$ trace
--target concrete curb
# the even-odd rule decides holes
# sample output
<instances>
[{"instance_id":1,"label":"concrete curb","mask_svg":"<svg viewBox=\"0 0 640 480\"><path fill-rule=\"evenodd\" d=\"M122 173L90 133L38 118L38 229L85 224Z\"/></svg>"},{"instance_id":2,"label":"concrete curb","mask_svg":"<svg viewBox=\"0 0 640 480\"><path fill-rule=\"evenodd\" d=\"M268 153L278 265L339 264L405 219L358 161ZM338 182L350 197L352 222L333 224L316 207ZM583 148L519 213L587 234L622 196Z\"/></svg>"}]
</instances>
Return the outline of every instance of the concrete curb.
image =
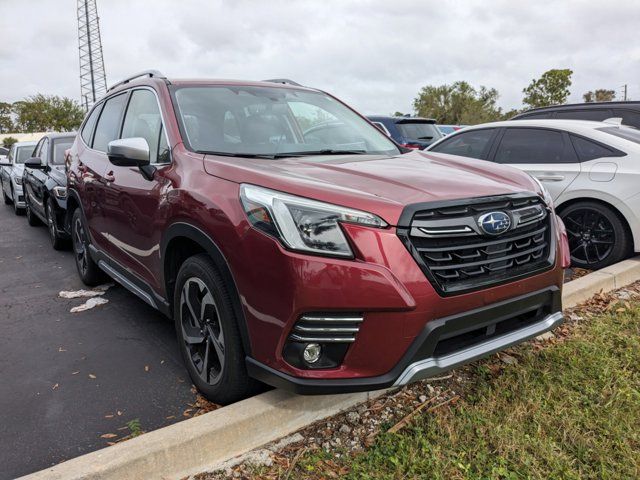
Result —
<instances>
[{"instance_id":1,"label":"concrete curb","mask_svg":"<svg viewBox=\"0 0 640 480\"><path fill-rule=\"evenodd\" d=\"M146 478L177 479L202 472L214 470L226 461L290 434L316 421L326 418L385 393L385 391L327 396L298 396L278 390L274 390L209 413L143 435L128 441L65 462L45 470L23 477L22 480L78 480L82 479L121 480ZM635 257L565 284L563 295L564 309L573 307L601 291L606 292L640 280L640 257Z\"/></svg>"}]
</instances>

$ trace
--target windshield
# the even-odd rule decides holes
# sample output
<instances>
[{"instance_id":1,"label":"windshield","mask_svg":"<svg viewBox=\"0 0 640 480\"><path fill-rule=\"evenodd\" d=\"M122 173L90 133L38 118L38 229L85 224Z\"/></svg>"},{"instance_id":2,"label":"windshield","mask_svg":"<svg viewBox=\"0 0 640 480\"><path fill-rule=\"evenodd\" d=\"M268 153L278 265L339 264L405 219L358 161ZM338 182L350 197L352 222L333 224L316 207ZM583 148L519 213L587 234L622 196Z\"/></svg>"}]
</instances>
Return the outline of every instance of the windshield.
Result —
<instances>
[{"instance_id":1,"label":"windshield","mask_svg":"<svg viewBox=\"0 0 640 480\"><path fill-rule=\"evenodd\" d=\"M16 164L24 164L26 160L28 160L32 155L35 148L35 144L30 146L26 146L16 147L16 152L13 163Z\"/></svg>"},{"instance_id":2,"label":"windshield","mask_svg":"<svg viewBox=\"0 0 640 480\"><path fill-rule=\"evenodd\" d=\"M194 86L175 89L178 114L190 148L198 152L237 156L264 156L272 158L303 155L340 153L396 155L400 153L395 144L376 128L339 102L325 94L295 89L245 86Z\"/></svg>"},{"instance_id":3,"label":"windshield","mask_svg":"<svg viewBox=\"0 0 640 480\"><path fill-rule=\"evenodd\" d=\"M58 140L54 142L54 149L52 161L52 165L64 165L64 157L65 151L71 147L73 143L73 138L68 139L64 139Z\"/></svg>"},{"instance_id":4,"label":"windshield","mask_svg":"<svg viewBox=\"0 0 640 480\"><path fill-rule=\"evenodd\" d=\"M397 123L397 126L404 138L408 140L418 140L430 143L441 138L443 136L435 124L429 123L411 122L409 123Z\"/></svg>"},{"instance_id":5,"label":"windshield","mask_svg":"<svg viewBox=\"0 0 640 480\"><path fill-rule=\"evenodd\" d=\"M631 141L635 143L640 144L640 130L634 128L626 127L605 127L597 129L603 132Z\"/></svg>"}]
</instances>

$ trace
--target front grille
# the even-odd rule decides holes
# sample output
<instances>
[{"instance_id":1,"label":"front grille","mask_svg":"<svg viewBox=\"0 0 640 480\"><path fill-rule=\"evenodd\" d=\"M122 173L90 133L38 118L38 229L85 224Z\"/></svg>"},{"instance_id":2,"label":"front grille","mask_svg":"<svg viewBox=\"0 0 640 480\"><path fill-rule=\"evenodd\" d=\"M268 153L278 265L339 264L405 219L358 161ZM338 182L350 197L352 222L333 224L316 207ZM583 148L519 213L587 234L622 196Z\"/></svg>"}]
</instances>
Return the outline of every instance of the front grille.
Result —
<instances>
[{"instance_id":1,"label":"front grille","mask_svg":"<svg viewBox=\"0 0 640 480\"><path fill-rule=\"evenodd\" d=\"M551 266L553 258L551 215L544 203L538 196L517 195L474 199L463 204L447 203L421 209L415 212L408 228L399 228L398 233L432 284L443 294L461 293L531 275ZM508 218L503 225L510 225L499 233L490 231L491 222L496 222L496 218L503 218L505 213ZM484 229L479 223L485 223ZM490 223L482 222L484 218Z\"/></svg>"},{"instance_id":2,"label":"front grille","mask_svg":"<svg viewBox=\"0 0 640 480\"><path fill-rule=\"evenodd\" d=\"M289 340L294 342L317 343L353 343L363 321L363 316L360 314L336 315L328 314L308 314L303 316L296 322L290 335Z\"/></svg>"}]
</instances>

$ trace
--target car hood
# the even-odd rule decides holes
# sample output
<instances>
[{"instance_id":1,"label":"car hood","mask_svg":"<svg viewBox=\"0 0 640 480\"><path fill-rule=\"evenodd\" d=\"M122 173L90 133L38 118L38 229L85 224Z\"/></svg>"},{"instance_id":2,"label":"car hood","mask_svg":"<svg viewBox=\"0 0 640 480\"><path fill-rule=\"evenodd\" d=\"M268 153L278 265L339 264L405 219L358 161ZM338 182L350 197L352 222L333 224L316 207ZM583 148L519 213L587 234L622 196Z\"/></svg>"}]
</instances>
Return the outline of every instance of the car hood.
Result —
<instances>
[{"instance_id":1,"label":"car hood","mask_svg":"<svg viewBox=\"0 0 640 480\"><path fill-rule=\"evenodd\" d=\"M64 166L54 165L49 172L49 176L59 185L66 186L66 171Z\"/></svg>"},{"instance_id":2,"label":"car hood","mask_svg":"<svg viewBox=\"0 0 640 480\"><path fill-rule=\"evenodd\" d=\"M247 183L366 211L376 214L392 225L396 225L404 207L411 204L513 193L525 191L538 191L538 187L529 175L515 168L483 161L448 155L414 151L403 155L393 156L354 155L342 156L313 156L271 160L265 159L250 159L204 155L204 168L207 173L239 183Z\"/></svg>"}]
</instances>

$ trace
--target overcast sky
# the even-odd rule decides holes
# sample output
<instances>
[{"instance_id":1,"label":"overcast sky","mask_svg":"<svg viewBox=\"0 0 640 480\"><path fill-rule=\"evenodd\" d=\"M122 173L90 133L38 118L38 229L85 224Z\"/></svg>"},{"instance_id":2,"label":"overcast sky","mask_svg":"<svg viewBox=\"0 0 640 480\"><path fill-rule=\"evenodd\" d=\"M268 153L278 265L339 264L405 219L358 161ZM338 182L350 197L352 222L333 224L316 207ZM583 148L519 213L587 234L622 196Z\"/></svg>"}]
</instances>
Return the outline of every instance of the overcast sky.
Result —
<instances>
[{"instance_id":1,"label":"overcast sky","mask_svg":"<svg viewBox=\"0 0 640 480\"><path fill-rule=\"evenodd\" d=\"M622 85L628 83L630 98L640 99L640 1L537 1L331 0L306 1L300 0L98 0L107 82L112 83L131 73L153 67L174 78L194 77L259 79L283 77L330 91L364 113L410 112L413 99L422 85L450 83L459 80L498 89L501 95L499 103L505 109L521 106L522 90L531 80L550 68L571 68L574 72L570 100L581 101L582 92L597 88L615 89L621 97ZM79 99L76 0L0 0L0 101L15 101L35 93L63 95Z\"/></svg>"}]
</instances>

